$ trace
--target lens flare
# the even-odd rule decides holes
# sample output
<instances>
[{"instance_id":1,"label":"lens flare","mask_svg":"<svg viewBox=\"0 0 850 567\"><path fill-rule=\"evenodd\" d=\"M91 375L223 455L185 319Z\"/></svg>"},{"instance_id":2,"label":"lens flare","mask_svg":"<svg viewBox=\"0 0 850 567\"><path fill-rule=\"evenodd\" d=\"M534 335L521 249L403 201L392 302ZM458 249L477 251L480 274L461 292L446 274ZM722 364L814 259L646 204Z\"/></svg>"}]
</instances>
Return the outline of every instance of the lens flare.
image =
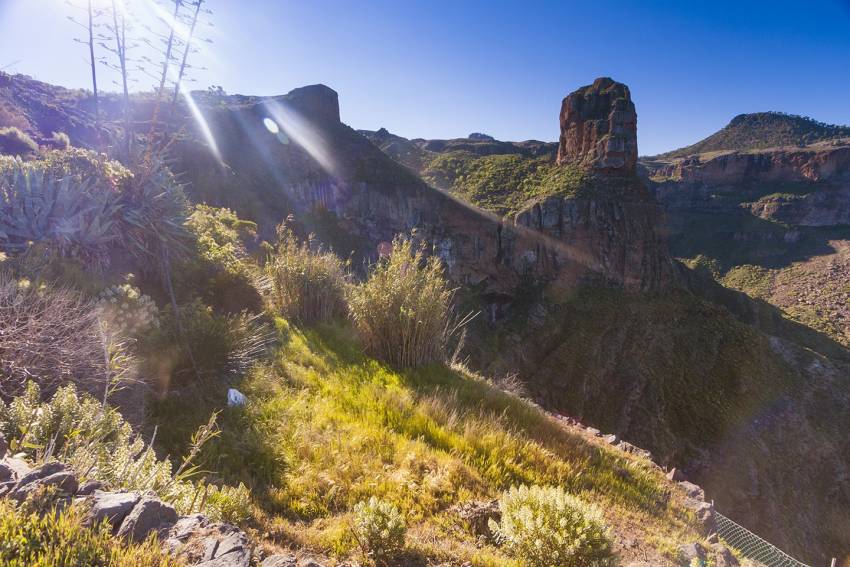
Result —
<instances>
[{"instance_id":1,"label":"lens flare","mask_svg":"<svg viewBox=\"0 0 850 567\"><path fill-rule=\"evenodd\" d=\"M305 150L327 174L337 177L338 169L331 150L318 128L292 108L278 101L269 100L265 102L266 109L276 127L281 130L277 137L282 143L286 143L290 140ZM285 134L284 138L280 138L280 134ZM269 125L263 120L268 130Z\"/></svg>"},{"instance_id":2,"label":"lens flare","mask_svg":"<svg viewBox=\"0 0 850 567\"><path fill-rule=\"evenodd\" d=\"M280 131L279 127L275 121L267 117L263 119L263 123L267 130L271 133L277 135Z\"/></svg>"}]
</instances>

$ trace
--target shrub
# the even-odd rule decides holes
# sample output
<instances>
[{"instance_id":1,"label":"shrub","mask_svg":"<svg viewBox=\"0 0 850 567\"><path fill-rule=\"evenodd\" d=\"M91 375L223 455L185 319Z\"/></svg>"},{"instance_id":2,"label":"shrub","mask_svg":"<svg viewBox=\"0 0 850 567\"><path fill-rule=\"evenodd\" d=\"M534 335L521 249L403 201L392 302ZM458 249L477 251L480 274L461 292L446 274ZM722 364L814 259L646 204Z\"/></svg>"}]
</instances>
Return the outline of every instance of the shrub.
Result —
<instances>
[{"instance_id":1,"label":"shrub","mask_svg":"<svg viewBox=\"0 0 850 567\"><path fill-rule=\"evenodd\" d=\"M205 204L200 204L195 206L186 224L190 231L196 236L199 256L211 264L220 266L226 271L233 273L238 273L244 270L244 265L241 261L247 255L243 241L247 238L256 238L256 223L239 219L234 212L229 209L212 207Z\"/></svg>"},{"instance_id":2,"label":"shrub","mask_svg":"<svg viewBox=\"0 0 850 567\"><path fill-rule=\"evenodd\" d=\"M150 328L159 326L158 309L156 305L150 297L141 293L139 289L129 284L109 286L99 294L95 309L101 321L106 322L109 331L121 337L133 337Z\"/></svg>"},{"instance_id":3,"label":"shrub","mask_svg":"<svg viewBox=\"0 0 850 567\"><path fill-rule=\"evenodd\" d=\"M22 156L38 152L38 144L28 135L16 127L10 127L8 128L0 128L0 153L12 155L20 155Z\"/></svg>"},{"instance_id":4,"label":"shrub","mask_svg":"<svg viewBox=\"0 0 850 567\"><path fill-rule=\"evenodd\" d=\"M344 263L332 253L320 250L312 251L312 240L300 243L291 230L283 225L278 228L278 242L265 267L271 286L271 302L274 308L280 311L284 316L306 324L312 324L343 316L346 311L345 297L346 285L346 273Z\"/></svg>"},{"instance_id":5,"label":"shrub","mask_svg":"<svg viewBox=\"0 0 850 567\"><path fill-rule=\"evenodd\" d=\"M188 205L182 187L161 160L153 160L149 166L134 174L119 164L93 152L73 148L67 151L48 152L43 159L27 162L9 158L0 159L0 249L13 252L25 251L32 243L48 243L65 256L78 257L92 267L101 268L108 264L111 249L116 247L158 269L167 267L167 258L179 258L185 255L191 238L184 225L188 214Z\"/></svg>"},{"instance_id":6,"label":"shrub","mask_svg":"<svg viewBox=\"0 0 850 567\"><path fill-rule=\"evenodd\" d=\"M84 512L75 506L63 512L41 514L24 506L17 509L9 500L0 500L0 564L9 567L55 567L62 566L125 567L165 567L181 565L179 561L170 557L153 537L138 545L125 545L119 540L114 538L107 522L91 528L85 527Z\"/></svg>"},{"instance_id":7,"label":"shrub","mask_svg":"<svg viewBox=\"0 0 850 567\"><path fill-rule=\"evenodd\" d=\"M350 312L356 329L367 351L387 362L402 367L416 367L444 358L452 292L447 285L440 260L434 256L425 260L422 248L415 248L410 240L398 237L394 240L392 254L375 265L367 281L352 290L349 299Z\"/></svg>"},{"instance_id":8,"label":"shrub","mask_svg":"<svg viewBox=\"0 0 850 567\"><path fill-rule=\"evenodd\" d=\"M59 150L67 150L71 145L70 139L68 135L62 132L53 132L51 136L47 141L50 147Z\"/></svg>"},{"instance_id":9,"label":"shrub","mask_svg":"<svg viewBox=\"0 0 850 567\"><path fill-rule=\"evenodd\" d=\"M249 519L251 502L250 491L242 482L236 487L225 486L219 487L212 485L206 496L205 513L213 520L239 524Z\"/></svg>"},{"instance_id":10,"label":"shrub","mask_svg":"<svg viewBox=\"0 0 850 567\"><path fill-rule=\"evenodd\" d=\"M501 523L490 520L490 528L497 540L515 556L535 567L586 567L612 565L611 539L600 512L594 507L567 493L560 487L521 486L505 492L500 499Z\"/></svg>"},{"instance_id":11,"label":"shrub","mask_svg":"<svg viewBox=\"0 0 850 567\"><path fill-rule=\"evenodd\" d=\"M264 356L275 335L259 316L245 314L223 315L215 313L211 308L196 300L180 308L180 324L171 310L164 311L158 328L154 328L142 341L140 348L149 364L148 373L155 376L164 389L192 384L199 377L203 380L216 380L220 383L243 373Z\"/></svg>"},{"instance_id":12,"label":"shrub","mask_svg":"<svg viewBox=\"0 0 850 567\"><path fill-rule=\"evenodd\" d=\"M17 281L6 275L0 274L0 397L8 399L22 392L27 381L34 380L49 394L61 384L70 382L78 384L85 391L102 393L103 389L120 370L112 367L109 358L110 345L104 340L95 310L78 293L65 289L42 286L36 287L25 280Z\"/></svg>"},{"instance_id":13,"label":"shrub","mask_svg":"<svg viewBox=\"0 0 850 567\"><path fill-rule=\"evenodd\" d=\"M355 505L353 523L353 533L363 550L378 559L387 559L397 555L404 547L406 532L406 526L405 521L400 512L394 505L372 496L368 501L360 502Z\"/></svg>"},{"instance_id":14,"label":"shrub","mask_svg":"<svg viewBox=\"0 0 850 567\"><path fill-rule=\"evenodd\" d=\"M0 401L0 432L5 436L13 450L23 452L33 460L40 461L55 458L68 464L83 478L98 479L110 490L153 491L162 500L172 503L181 515L204 511L217 518L239 518L236 507L246 511L249 494L245 487L212 487L194 483L190 478L199 471L192 462L206 442L219 434L214 416L193 435L188 453L176 468L169 458L159 459L151 446L135 433L118 411L87 395L79 395L74 385L62 387L47 402L40 402L41 393L37 385L31 382L22 396L13 399L8 405Z\"/></svg>"},{"instance_id":15,"label":"shrub","mask_svg":"<svg viewBox=\"0 0 850 567\"><path fill-rule=\"evenodd\" d=\"M195 241L194 251L175 271L175 283L179 291L201 296L205 302L224 312L235 313L245 310L257 312L262 310L263 300L255 284L256 271L247 260L245 241L256 239L256 223L239 219L231 209L217 208L202 204L196 205L186 224Z\"/></svg>"}]
</instances>

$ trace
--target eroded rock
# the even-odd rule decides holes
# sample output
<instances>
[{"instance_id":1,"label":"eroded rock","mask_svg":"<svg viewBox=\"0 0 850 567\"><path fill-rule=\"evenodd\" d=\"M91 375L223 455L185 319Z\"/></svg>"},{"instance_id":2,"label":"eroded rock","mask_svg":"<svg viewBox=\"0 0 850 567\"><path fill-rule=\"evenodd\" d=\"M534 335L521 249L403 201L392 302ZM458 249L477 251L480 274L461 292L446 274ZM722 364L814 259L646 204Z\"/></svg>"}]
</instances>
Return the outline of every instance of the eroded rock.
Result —
<instances>
[{"instance_id":1,"label":"eroded rock","mask_svg":"<svg viewBox=\"0 0 850 567\"><path fill-rule=\"evenodd\" d=\"M112 493L96 490L90 498L91 504L91 508L87 520L91 524L95 524L100 522L106 520L116 529L121 526L123 521L139 501L141 497L136 493L132 492L120 493Z\"/></svg>"},{"instance_id":2,"label":"eroded rock","mask_svg":"<svg viewBox=\"0 0 850 567\"><path fill-rule=\"evenodd\" d=\"M178 519L177 513L173 507L150 496L145 496L134 506L132 510L123 521L118 531L117 535L131 541L143 541L150 533L161 531L170 527L176 523Z\"/></svg>"},{"instance_id":3,"label":"eroded rock","mask_svg":"<svg viewBox=\"0 0 850 567\"><path fill-rule=\"evenodd\" d=\"M622 174L633 174L636 168L637 156L637 115L628 87L609 78L599 78L591 85L580 88L563 99L560 115L561 131L557 159L559 164L576 164L599 171Z\"/></svg>"}]
</instances>

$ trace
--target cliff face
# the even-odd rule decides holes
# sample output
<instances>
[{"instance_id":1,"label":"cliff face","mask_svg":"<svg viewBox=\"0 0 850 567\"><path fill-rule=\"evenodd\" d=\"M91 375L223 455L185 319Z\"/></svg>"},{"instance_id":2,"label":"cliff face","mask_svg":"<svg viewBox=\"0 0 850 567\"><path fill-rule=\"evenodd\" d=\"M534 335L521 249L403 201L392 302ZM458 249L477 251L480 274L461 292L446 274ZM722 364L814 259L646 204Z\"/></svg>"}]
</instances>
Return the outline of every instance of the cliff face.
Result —
<instances>
[{"instance_id":1,"label":"cliff face","mask_svg":"<svg viewBox=\"0 0 850 567\"><path fill-rule=\"evenodd\" d=\"M598 78L592 85L580 88L563 99L560 115L561 131L557 158L558 164L577 163L593 169L610 173L633 174L637 158L637 116L628 87L609 78Z\"/></svg>"},{"instance_id":2,"label":"cliff face","mask_svg":"<svg viewBox=\"0 0 850 567\"><path fill-rule=\"evenodd\" d=\"M269 203L264 209L279 207L281 196L298 217L329 212L337 229L354 236L349 242L359 242L363 256L374 256L379 243L389 241L397 234L413 232L428 242L445 261L449 276L457 282L481 286L487 296L509 301L515 288L525 279L574 285L587 280L635 291L659 289L669 285L669 265L660 228L663 222L661 210L634 176L616 184L616 190L606 191L603 178L592 196L585 198L544 198L514 217L502 219L461 202L429 186L338 120L336 100L330 101L326 87L315 86L269 100L257 100L206 113L210 127L219 143L223 160L243 185L257 177L277 187L261 198ZM285 144L259 126L267 116L278 122L281 131L290 135ZM309 103L311 90L324 104ZM244 147L257 150L247 156ZM610 99L614 106L622 99ZM226 203L239 209L239 203Z\"/></svg>"}]
</instances>

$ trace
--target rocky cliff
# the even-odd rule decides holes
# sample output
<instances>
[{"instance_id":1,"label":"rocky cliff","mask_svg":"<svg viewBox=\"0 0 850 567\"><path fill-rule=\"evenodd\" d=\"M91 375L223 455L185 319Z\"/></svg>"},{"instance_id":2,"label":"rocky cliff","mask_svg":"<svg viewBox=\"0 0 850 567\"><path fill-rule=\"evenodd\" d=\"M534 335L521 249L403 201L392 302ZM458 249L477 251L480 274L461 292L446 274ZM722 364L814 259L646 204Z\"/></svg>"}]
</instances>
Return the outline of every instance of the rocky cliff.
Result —
<instances>
[{"instance_id":1,"label":"rocky cliff","mask_svg":"<svg viewBox=\"0 0 850 567\"><path fill-rule=\"evenodd\" d=\"M637 116L628 87L609 78L599 78L591 85L580 88L563 99L560 115L560 126L561 130L557 158L558 164L577 163L593 169L610 173L630 174L634 172L637 156Z\"/></svg>"}]
</instances>

